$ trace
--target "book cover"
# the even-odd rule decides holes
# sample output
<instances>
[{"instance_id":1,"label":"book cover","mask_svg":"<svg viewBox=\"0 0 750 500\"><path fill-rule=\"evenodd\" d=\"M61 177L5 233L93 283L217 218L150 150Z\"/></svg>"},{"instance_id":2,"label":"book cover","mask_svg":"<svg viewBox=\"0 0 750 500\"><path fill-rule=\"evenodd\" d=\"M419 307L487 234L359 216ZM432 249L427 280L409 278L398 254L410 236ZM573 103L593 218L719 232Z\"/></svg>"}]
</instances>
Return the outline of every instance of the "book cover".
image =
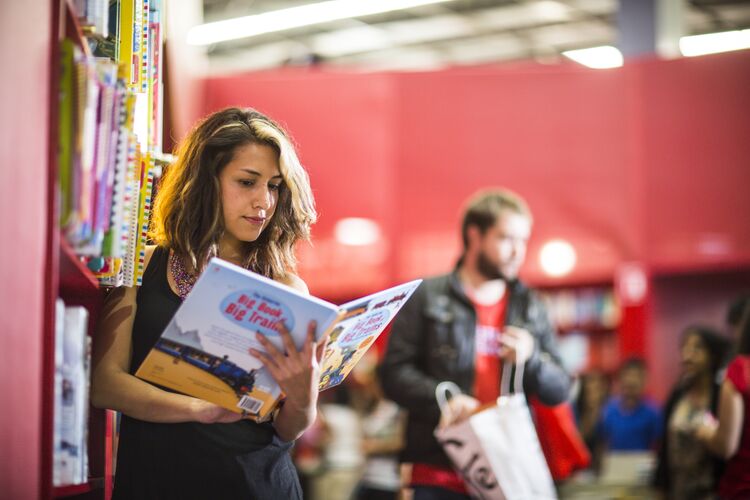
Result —
<instances>
[{"instance_id":1,"label":"book cover","mask_svg":"<svg viewBox=\"0 0 750 500\"><path fill-rule=\"evenodd\" d=\"M330 333L332 338L321 363L323 367L331 367L325 380L322 375L320 389L339 384L419 284L420 280L404 284L339 307L214 257L136 373L138 377L158 385L209 401L259 421L267 420L283 396L279 387L260 361L249 353L249 348L265 351L256 338L256 332L260 332L280 350L284 350L279 330L283 323L292 333L297 349L302 349L309 321L317 321L316 341Z\"/></svg>"}]
</instances>

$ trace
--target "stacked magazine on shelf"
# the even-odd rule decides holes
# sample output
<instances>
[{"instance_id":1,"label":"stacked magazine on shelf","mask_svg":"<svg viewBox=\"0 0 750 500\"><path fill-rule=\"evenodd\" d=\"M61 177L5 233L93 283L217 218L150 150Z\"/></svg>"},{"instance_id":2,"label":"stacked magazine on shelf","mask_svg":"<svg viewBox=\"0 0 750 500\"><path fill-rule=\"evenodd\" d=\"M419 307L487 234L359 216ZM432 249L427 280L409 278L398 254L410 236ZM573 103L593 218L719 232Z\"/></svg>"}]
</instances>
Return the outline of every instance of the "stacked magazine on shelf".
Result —
<instances>
[{"instance_id":1,"label":"stacked magazine on shelf","mask_svg":"<svg viewBox=\"0 0 750 500\"><path fill-rule=\"evenodd\" d=\"M56 305L56 339L54 384L55 388L55 404L53 440L53 484L57 486L72 485L86 483L88 476L88 462L87 439L89 396L90 362L90 338L87 334L88 312L83 306L66 306L62 300L58 299Z\"/></svg>"}]
</instances>

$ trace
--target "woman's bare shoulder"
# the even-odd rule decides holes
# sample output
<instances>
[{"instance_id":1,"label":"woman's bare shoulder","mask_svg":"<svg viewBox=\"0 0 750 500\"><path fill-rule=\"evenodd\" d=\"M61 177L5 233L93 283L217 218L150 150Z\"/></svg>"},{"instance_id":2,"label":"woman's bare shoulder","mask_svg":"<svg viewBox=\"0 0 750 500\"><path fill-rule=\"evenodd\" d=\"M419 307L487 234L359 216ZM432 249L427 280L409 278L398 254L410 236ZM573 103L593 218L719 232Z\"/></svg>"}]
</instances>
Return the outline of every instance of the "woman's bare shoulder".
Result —
<instances>
[{"instance_id":1,"label":"woman's bare shoulder","mask_svg":"<svg viewBox=\"0 0 750 500\"><path fill-rule=\"evenodd\" d=\"M309 294L309 289L305 282L298 276L292 273L289 273L279 281L284 284L293 288L305 294Z\"/></svg>"}]
</instances>

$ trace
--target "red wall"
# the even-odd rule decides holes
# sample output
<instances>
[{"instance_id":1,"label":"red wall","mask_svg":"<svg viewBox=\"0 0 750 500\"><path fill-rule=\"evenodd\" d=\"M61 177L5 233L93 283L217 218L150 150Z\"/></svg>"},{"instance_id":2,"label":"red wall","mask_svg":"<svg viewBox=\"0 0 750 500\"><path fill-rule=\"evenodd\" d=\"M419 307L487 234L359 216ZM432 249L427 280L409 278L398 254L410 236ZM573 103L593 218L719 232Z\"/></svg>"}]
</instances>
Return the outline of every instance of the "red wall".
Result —
<instances>
[{"instance_id":1,"label":"red wall","mask_svg":"<svg viewBox=\"0 0 750 500\"><path fill-rule=\"evenodd\" d=\"M0 266L0 316L3 325L0 334L0 379L2 383L2 408L0 420L0 490L4 498L39 498L41 490L41 470L42 391L51 389L42 386L43 349L42 345L45 291L45 264L47 260L47 190L49 91L51 35L51 2L4 2L0 19L0 59L7 69L12 67L12 76L8 71L0 81L0 150L2 161L2 181L0 185L0 233L3 243Z\"/></svg>"},{"instance_id":2,"label":"red wall","mask_svg":"<svg viewBox=\"0 0 750 500\"><path fill-rule=\"evenodd\" d=\"M635 263L652 282L644 301L627 309L619 334L622 353L646 355L655 371L654 394L662 397L677 374L679 329L700 316L710 324L721 326L717 312L736 291L750 289L750 275L731 271L750 268L750 113L750 60L746 51L698 58L630 62L621 69L596 71L569 64L555 66L521 65L462 69L437 72L363 74L294 69L206 80L205 113L232 104L256 106L286 124L298 141L304 162L309 168L322 218L314 231L314 247L301 250L300 272L313 292L334 300L373 291L383 284L449 270L460 250L459 217L464 199L481 187L502 184L526 196L537 219L523 276L536 285L610 283L623 264ZM386 237L376 249L352 249L337 245L330 234L334 221L343 216L368 216L382 223ZM578 250L578 264L572 275L556 281L543 276L536 261L540 244L552 237L568 238ZM734 280L714 280L702 287L704 276L679 285L658 281L676 275L723 271Z\"/></svg>"},{"instance_id":3,"label":"red wall","mask_svg":"<svg viewBox=\"0 0 750 500\"><path fill-rule=\"evenodd\" d=\"M563 237L574 243L580 260L576 269L562 283L610 281L619 263L639 260L658 273L750 265L750 206L745 186L750 185L750 114L750 58L743 52L702 58L635 62L617 70L593 71L575 65L491 67L419 73L352 74L309 70L288 70L211 79L206 82L205 112L233 104L256 106L285 123L296 138L311 174L322 218L315 230L315 248L304 252L301 267L316 292L344 297L377 288L382 283L439 272L450 266L460 250L458 227L461 205L467 196L483 186L504 185L526 196L537 219L524 276L534 283L555 284L541 274L537 261L538 246L548 238ZM333 221L344 216L369 216L382 223L387 237L382 248L369 252L341 248L329 239Z\"/></svg>"},{"instance_id":4,"label":"red wall","mask_svg":"<svg viewBox=\"0 0 750 500\"><path fill-rule=\"evenodd\" d=\"M644 189L648 214L646 221L646 254L653 267L660 272L688 268L711 268L749 263L750 259L750 61L748 51L699 58L675 60L665 64L651 62L642 65L640 86L642 123L641 136L644 151L643 166L646 176Z\"/></svg>"},{"instance_id":5,"label":"red wall","mask_svg":"<svg viewBox=\"0 0 750 500\"><path fill-rule=\"evenodd\" d=\"M450 261L447 248L455 255L458 250L458 228L462 201L478 189L488 186L506 186L520 193L528 200L536 219L525 275L536 282L542 279L536 257L539 244L550 238L563 237L574 243L579 254L580 264L571 279L577 281L610 280L615 264L633 254L633 244L621 229L628 225L627 171L624 160L626 146L625 93L621 71L595 73L567 66L540 71L486 69L455 74L428 73L399 76L400 146L398 190L404 209L399 228L401 236L399 275L420 275L444 269ZM424 259L424 254L434 252L440 257ZM423 239L426 235L431 246L425 247Z\"/></svg>"}]
</instances>

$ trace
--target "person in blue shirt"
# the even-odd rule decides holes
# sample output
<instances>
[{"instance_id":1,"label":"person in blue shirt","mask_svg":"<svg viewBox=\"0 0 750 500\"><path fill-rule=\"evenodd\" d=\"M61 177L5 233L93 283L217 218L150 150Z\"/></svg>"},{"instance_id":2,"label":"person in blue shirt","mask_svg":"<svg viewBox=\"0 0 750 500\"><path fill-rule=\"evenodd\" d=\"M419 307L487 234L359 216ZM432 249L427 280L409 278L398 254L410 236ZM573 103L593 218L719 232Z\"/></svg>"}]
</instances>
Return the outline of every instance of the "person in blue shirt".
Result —
<instances>
[{"instance_id":1,"label":"person in blue shirt","mask_svg":"<svg viewBox=\"0 0 750 500\"><path fill-rule=\"evenodd\" d=\"M647 374L645 362L638 358L631 358L624 362L619 371L618 376L619 395L610 398L603 411L599 426L600 430L600 435L608 450L613 451L646 451L656 449L660 440L662 432L662 421L660 409L652 402L644 397Z\"/></svg>"}]
</instances>

